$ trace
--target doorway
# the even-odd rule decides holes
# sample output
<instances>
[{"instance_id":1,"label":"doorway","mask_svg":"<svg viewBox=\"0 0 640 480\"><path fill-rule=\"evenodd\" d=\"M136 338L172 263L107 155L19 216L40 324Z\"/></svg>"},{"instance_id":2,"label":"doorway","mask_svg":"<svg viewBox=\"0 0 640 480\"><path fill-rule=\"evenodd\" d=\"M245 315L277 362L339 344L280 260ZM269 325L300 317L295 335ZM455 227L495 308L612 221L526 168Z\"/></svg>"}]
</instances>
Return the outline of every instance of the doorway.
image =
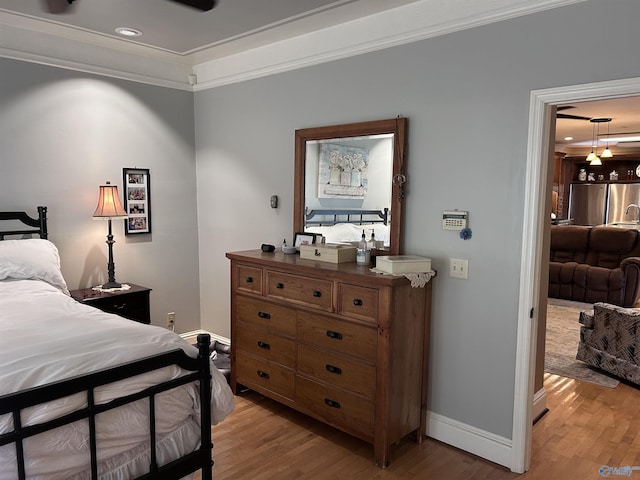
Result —
<instances>
[{"instance_id":1,"label":"doorway","mask_svg":"<svg viewBox=\"0 0 640 480\"><path fill-rule=\"evenodd\" d=\"M525 187L525 196L517 336L512 441L512 472L523 473L529 469L531 454L532 425L533 419L532 412L536 358L536 344L538 337L538 319L540 302L541 269L543 264L545 240L549 234L547 212L544 207L550 191L550 177L552 170L549 160L552 156L554 141L553 137L556 106L560 104L640 95L640 78L533 91L530 100L530 114Z\"/></svg>"}]
</instances>

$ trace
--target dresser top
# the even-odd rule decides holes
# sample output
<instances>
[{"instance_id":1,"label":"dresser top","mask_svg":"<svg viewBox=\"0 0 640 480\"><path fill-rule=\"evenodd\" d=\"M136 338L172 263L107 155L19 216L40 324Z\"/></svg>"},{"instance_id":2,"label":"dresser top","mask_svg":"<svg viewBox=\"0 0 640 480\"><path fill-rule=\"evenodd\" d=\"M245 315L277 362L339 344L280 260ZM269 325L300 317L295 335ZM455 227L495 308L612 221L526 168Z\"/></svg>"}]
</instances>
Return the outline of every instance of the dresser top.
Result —
<instances>
[{"instance_id":1,"label":"dresser top","mask_svg":"<svg viewBox=\"0 0 640 480\"><path fill-rule=\"evenodd\" d=\"M403 276L394 276L371 272L369 265L361 265L354 262L340 263L330 263L301 258L299 254L285 254L278 250L274 252L264 252L259 249L235 252L228 252L225 257L240 262L245 262L302 274L315 275L321 274L325 277L333 277L343 279L348 276L354 281L379 285L402 285L410 282Z\"/></svg>"}]
</instances>

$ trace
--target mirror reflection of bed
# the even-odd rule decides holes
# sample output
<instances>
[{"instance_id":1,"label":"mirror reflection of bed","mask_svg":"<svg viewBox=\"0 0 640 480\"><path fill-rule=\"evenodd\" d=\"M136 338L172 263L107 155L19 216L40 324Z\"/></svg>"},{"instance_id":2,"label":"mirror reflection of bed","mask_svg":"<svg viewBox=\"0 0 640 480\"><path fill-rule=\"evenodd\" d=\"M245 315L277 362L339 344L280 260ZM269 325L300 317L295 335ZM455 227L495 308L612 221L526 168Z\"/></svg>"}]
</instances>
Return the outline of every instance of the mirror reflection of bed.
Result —
<instances>
[{"instance_id":1,"label":"mirror reflection of bed","mask_svg":"<svg viewBox=\"0 0 640 480\"><path fill-rule=\"evenodd\" d=\"M363 231L368 242L373 236L380 246L375 247L388 249L390 245L389 226L389 212L386 208L382 210L369 210L325 209L307 210L305 217L305 231L322 235L327 243L349 243L355 245L360 241Z\"/></svg>"},{"instance_id":2,"label":"mirror reflection of bed","mask_svg":"<svg viewBox=\"0 0 640 480\"><path fill-rule=\"evenodd\" d=\"M406 118L398 116L390 119L301 129L296 130L295 141L294 204L294 232L321 233L329 243L352 243L360 241L364 228L366 240L370 241L371 233L375 231L375 239L384 244L384 250L391 255L401 255L405 194L406 130L408 122Z\"/></svg>"}]
</instances>

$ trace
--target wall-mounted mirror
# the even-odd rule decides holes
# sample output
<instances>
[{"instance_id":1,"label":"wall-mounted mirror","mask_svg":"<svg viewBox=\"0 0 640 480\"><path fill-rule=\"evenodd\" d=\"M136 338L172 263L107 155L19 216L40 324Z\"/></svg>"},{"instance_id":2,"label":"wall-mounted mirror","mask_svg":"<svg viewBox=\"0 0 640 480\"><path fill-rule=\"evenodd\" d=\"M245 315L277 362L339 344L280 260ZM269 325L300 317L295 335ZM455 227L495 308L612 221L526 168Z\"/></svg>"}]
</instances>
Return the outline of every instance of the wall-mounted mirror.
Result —
<instances>
[{"instance_id":1,"label":"wall-mounted mirror","mask_svg":"<svg viewBox=\"0 0 640 480\"><path fill-rule=\"evenodd\" d=\"M322 234L328 242L358 242L364 229L368 241L373 231L378 245L385 250L385 254L398 255L402 252L403 208L405 192L405 162L407 119L400 117L392 119L303 129L295 131L294 232L309 232Z\"/></svg>"}]
</instances>

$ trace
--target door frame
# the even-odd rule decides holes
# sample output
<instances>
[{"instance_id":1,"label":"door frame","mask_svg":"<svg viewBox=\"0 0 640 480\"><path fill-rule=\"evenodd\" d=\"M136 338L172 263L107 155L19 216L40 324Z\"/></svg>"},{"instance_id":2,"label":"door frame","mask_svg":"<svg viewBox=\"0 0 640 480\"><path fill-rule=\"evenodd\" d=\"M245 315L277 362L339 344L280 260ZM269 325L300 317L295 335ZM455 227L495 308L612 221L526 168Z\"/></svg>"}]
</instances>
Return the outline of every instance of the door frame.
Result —
<instances>
[{"instance_id":1,"label":"door frame","mask_svg":"<svg viewBox=\"0 0 640 480\"><path fill-rule=\"evenodd\" d=\"M534 384L541 269L542 247L549 216L544 207L548 192L547 181L550 170L550 156L554 142L551 134L556 105L640 95L640 78L619 80L562 87L531 91L523 220L522 247L515 372L511 470L522 474L530 468L532 436Z\"/></svg>"}]
</instances>

